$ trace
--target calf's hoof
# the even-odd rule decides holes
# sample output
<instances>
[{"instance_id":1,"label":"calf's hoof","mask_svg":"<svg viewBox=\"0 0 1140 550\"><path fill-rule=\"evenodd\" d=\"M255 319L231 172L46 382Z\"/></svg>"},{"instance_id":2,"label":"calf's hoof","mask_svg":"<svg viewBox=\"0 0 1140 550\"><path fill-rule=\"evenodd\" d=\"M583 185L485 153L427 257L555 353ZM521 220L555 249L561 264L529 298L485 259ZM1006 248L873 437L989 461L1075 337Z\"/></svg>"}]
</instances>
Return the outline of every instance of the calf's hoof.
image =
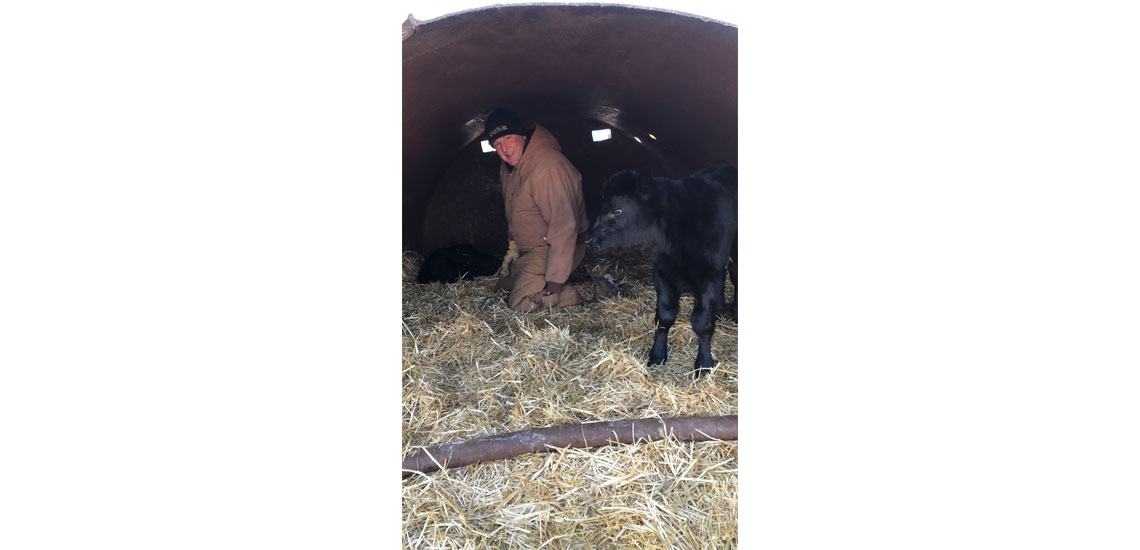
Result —
<instances>
[{"instance_id":1,"label":"calf's hoof","mask_svg":"<svg viewBox=\"0 0 1140 550\"><path fill-rule=\"evenodd\" d=\"M710 373L715 364L710 354L705 354L704 356L698 351L698 356L694 364L694 372L693 374L694 380L698 380L705 375Z\"/></svg>"},{"instance_id":2,"label":"calf's hoof","mask_svg":"<svg viewBox=\"0 0 1140 550\"><path fill-rule=\"evenodd\" d=\"M648 366L661 365L665 363L668 358L668 354L664 353L658 354L651 352L649 359L647 363Z\"/></svg>"}]
</instances>

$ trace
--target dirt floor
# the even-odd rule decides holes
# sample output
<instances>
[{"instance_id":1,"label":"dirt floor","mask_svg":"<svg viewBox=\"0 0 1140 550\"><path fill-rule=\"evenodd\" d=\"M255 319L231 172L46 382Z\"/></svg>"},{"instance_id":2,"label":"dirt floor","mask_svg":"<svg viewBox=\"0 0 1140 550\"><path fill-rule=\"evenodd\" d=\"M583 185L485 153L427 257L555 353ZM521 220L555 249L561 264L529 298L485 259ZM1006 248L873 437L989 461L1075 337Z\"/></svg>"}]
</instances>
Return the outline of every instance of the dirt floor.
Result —
<instances>
[{"instance_id":1,"label":"dirt floor","mask_svg":"<svg viewBox=\"0 0 1140 550\"><path fill-rule=\"evenodd\" d=\"M688 321L692 298L684 298L680 316L670 335L670 360L662 366L645 366L653 331L654 296L648 259L637 254L586 258L591 275L613 274L627 295L561 310L520 314L506 308L504 292L495 290L493 277L451 284L418 285L413 281L421 258L409 251L404 257L403 330L403 444L405 457L424 447L528 429L574 423L624 419L737 414L737 326L721 319L713 338L714 372L696 383L690 378L697 343ZM657 442L536 454L413 476L403 481L402 523L404 543L407 548L736 548L737 521L737 445L735 441L684 442L670 439Z\"/></svg>"}]
</instances>

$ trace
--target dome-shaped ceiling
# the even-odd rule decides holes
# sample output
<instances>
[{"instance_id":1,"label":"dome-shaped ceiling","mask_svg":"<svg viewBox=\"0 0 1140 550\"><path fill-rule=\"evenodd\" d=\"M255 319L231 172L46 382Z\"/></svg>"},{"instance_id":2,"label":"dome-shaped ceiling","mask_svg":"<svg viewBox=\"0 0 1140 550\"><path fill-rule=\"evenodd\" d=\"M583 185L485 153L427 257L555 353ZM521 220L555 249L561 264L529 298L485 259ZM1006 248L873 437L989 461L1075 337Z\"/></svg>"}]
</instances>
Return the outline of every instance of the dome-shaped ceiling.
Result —
<instances>
[{"instance_id":1,"label":"dome-shaped ceiling","mask_svg":"<svg viewBox=\"0 0 1140 550\"><path fill-rule=\"evenodd\" d=\"M726 23L675 12L615 5L540 4L487 7L419 23L410 16L403 29L403 241L406 248L427 252L452 240L471 242L494 253L506 245L501 199L497 197L498 156L482 152L479 144L485 113L495 107L511 107L527 120L549 127L562 144L564 153L582 173L588 213L593 216L605 177L620 169L650 166L662 175L679 177L714 160L737 161L737 28ZM590 129L611 128L614 139L596 144L590 137Z\"/></svg>"}]
</instances>

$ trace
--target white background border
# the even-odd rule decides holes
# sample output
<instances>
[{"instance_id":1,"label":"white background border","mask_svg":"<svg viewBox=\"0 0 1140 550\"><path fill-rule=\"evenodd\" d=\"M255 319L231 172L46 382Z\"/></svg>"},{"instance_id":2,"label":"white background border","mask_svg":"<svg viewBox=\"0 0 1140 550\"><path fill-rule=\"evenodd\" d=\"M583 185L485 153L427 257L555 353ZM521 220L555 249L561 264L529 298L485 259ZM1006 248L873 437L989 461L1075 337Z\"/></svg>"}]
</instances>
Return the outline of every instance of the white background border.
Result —
<instances>
[{"instance_id":1,"label":"white background border","mask_svg":"<svg viewBox=\"0 0 1140 550\"><path fill-rule=\"evenodd\" d=\"M0 7L0 58L6 82L0 103L0 252L2 259L0 419L6 464L0 478L3 547L238 548L389 548L399 538L399 153L399 25L419 8L381 9L378 3L219 2L157 7L145 2L61 3ZM744 209L741 484L741 546L779 548L1136 547L1138 540L1136 397L1138 121L1135 16L1124 1L1045 6L1029 2L904 3L768 3L741 17L710 13L722 3L657 5L725 20L741 28L741 168Z\"/></svg>"}]
</instances>

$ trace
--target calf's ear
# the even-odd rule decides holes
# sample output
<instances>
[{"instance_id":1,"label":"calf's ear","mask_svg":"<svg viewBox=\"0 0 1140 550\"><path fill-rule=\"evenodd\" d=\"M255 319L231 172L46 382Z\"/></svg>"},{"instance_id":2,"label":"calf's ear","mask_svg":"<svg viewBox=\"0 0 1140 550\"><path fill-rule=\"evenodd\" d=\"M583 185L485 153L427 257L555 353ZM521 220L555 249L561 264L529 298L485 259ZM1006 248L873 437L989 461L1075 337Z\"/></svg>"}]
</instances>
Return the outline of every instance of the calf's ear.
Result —
<instances>
[{"instance_id":1,"label":"calf's ear","mask_svg":"<svg viewBox=\"0 0 1140 550\"><path fill-rule=\"evenodd\" d=\"M653 179L648 166L639 169L636 174L636 186L637 192L641 200L647 200L652 193Z\"/></svg>"}]
</instances>

